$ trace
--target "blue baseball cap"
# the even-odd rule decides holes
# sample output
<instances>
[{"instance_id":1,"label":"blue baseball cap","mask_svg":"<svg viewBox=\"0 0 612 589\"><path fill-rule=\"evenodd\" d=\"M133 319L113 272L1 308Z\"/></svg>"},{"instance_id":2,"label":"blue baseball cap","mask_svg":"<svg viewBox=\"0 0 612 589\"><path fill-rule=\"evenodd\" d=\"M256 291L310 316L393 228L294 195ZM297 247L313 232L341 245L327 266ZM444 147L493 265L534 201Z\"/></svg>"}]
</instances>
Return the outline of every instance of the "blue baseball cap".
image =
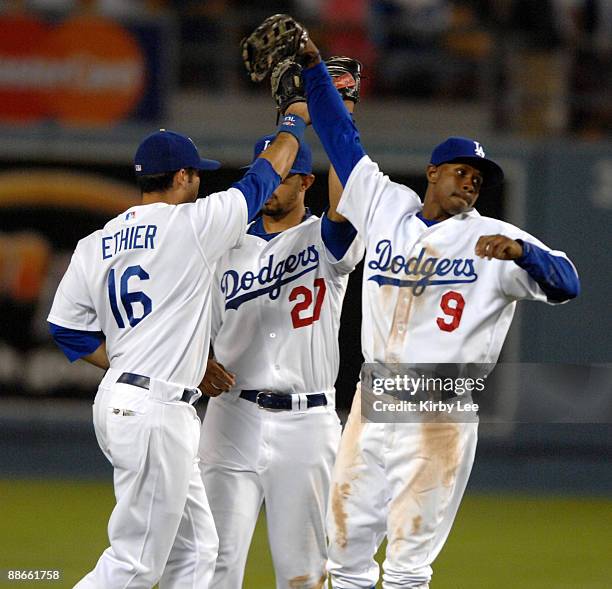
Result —
<instances>
[{"instance_id":1,"label":"blue baseball cap","mask_svg":"<svg viewBox=\"0 0 612 589\"><path fill-rule=\"evenodd\" d=\"M447 163L466 163L481 171L483 178L483 186L490 187L503 183L504 175L502 168L497 164L491 160L486 158L484 149L478 141L462 137L450 137L440 144L436 146L432 153L430 162L435 165L439 165Z\"/></svg>"},{"instance_id":2,"label":"blue baseball cap","mask_svg":"<svg viewBox=\"0 0 612 589\"><path fill-rule=\"evenodd\" d=\"M142 141L137 150L134 159L135 172L137 176L158 174L177 171L183 168L193 168L199 170L217 170L222 165L218 161L200 158L197 148L191 139L183 135L163 129L158 131L148 136Z\"/></svg>"},{"instance_id":3,"label":"blue baseball cap","mask_svg":"<svg viewBox=\"0 0 612 589\"><path fill-rule=\"evenodd\" d=\"M312 153L308 144L304 141L302 141L292 166L289 172L291 174L312 174ZM252 163L248 166L246 168L250 167L261 153L272 143L276 136L275 134L272 134L261 137L255 144Z\"/></svg>"}]
</instances>

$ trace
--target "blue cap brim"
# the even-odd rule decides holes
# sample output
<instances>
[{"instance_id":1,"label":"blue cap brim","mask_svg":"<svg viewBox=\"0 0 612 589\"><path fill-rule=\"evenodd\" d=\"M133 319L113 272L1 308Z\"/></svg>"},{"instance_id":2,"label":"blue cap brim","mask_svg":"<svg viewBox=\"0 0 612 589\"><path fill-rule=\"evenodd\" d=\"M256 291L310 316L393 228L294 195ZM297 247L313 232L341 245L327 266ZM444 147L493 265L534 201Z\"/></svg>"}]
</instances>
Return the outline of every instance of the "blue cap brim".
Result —
<instances>
[{"instance_id":1,"label":"blue cap brim","mask_svg":"<svg viewBox=\"0 0 612 589\"><path fill-rule=\"evenodd\" d=\"M216 170L220 168L221 167L221 163L219 161L201 158L200 161L199 168L197 169L204 170Z\"/></svg>"},{"instance_id":2,"label":"blue cap brim","mask_svg":"<svg viewBox=\"0 0 612 589\"><path fill-rule=\"evenodd\" d=\"M483 176L483 188L486 189L498 186L504 182L504 174L502 168L497 164L491 160L484 158L466 156L468 157L458 157L442 163L466 163L479 170Z\"/></svg>"}]
</instances>

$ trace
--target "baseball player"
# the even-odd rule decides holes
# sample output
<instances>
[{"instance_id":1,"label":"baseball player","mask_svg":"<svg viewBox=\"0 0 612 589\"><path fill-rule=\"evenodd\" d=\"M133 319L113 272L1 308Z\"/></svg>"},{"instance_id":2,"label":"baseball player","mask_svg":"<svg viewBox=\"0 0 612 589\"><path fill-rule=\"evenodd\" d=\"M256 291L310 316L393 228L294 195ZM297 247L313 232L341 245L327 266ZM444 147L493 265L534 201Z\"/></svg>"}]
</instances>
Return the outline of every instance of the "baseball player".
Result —
<instances>
[{"instance_id":1,"label":"baseball player","mask_svg":"<svg viewBox=\"0 0 612 589\"><path fill-rule=\"evenodd\" d=\"M219 554L211 587L218 589L241 589L250 540L261 508L265 500L268 534L275 570L276 588L321 588L326 581L327 549L325 519L331 473L342 429L334 407L335 383L339 365L338 329L349 274L364 253L354 227L335 211L342 189L333 169L329 176L329 210L320 218L310 213L304 202L306 192L313 182L311 148L303 142L287 178L264 204L261 216L250 225L240 247L230 250L218 263L213 294L213 337L214 359L209 360L202 390L211 397L202 426L200 453L203 480L219 537ZM255 145L255 159L266 148L272 138L264 137Z\"/></svg>"},{"instance_id":2,"label":"baseball player","mask_svg":"<svg viewBox=\"0 0 612 589\"><path fill-rule=\"evenodd\" d=\"M434 149L426 173L428 184L423 204L412 190L391 181L365 153L354 124L339 98L315 45L301 30L304 49L297 49L297 58L305 67L303 75L310 117L344 188L338 210L355 226L366 243L363 289L362 345L366 363L434 363L438 364L495 363L510 325L517 300L528 299L557 304L577 296L580 284L574 267L562 252L552 251L531 235L505 222L480 216L474 207L482 188L501 182L504 174L499 166L487 158L480 142L460 137L449 138ZM359 385L334 468L328 525L331 584L338 589L372 588L380 575L374 555L385 534L388 541L383 578L384 589L428 589L432 571L431 566L447 538L468 479L476 447L477 423L438 422L394 423L363 422L361 418L361 395ZM301 25L295 23L289 31L300 31Z\"/></svg>"},{"instance_id":3,"label":"baseball player","mask_svg":"<svg viewBox=\"0 0 612 589\"><path fill-rule=\"evenodd\" d=\"M228 190L196 201L200 183L199 170L216 169L218 162L201 159L193 142L185 136L163 129L145 138L135 153L135 171L142 194L142 204L128 209L97 231L79 241L70 264L58 288L48 319L53 337L71 361L79 358L106 369L93 406L95 432L101 449L114 468L116 504L108 525L110 544L93 570L76 585L79 589L151 588L158 582L161 589L207 588L214 570L218 540L199 471L197 456L200 424L193 406L202 393L196 388L204 374L210 334L210 294L214 265L225 252L243 242L246 226L287 173L297 151L305 125L301 117L288 113L280 122L278 136L238 183Z\"/></svg>"}]
</instances>

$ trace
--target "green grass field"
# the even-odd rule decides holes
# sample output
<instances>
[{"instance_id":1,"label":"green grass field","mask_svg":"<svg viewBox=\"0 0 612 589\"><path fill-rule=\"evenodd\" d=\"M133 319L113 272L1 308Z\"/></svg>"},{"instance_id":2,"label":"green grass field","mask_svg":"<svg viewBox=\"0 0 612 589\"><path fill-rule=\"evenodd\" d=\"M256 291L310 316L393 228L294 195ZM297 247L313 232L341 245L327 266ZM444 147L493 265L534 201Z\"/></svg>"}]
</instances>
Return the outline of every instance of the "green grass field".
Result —
<instances>
[{"instance_id":1,"label":"green grass field","mask_svg":"<svg viewBox=\"0 0 612 589\"><path fill-rule=\"evenodd\" d=\"M607 589L612 586L612 565L610 561L610 549L612 537L612 501L600 499L521 497L510 495L490 496L468 495L464 500L450 538L435 565L432 589ZM106 523L114 502L111 483L8 481L0 481L0 569L62 569L62 582L12 583L0 582L0 586L15 586L23 589L46 587L70 587L91 568L107 544ZM264 523L260 520L249 557L244 586L248 589L274 589L274 582Z\"/></svg>"}]
</instances>

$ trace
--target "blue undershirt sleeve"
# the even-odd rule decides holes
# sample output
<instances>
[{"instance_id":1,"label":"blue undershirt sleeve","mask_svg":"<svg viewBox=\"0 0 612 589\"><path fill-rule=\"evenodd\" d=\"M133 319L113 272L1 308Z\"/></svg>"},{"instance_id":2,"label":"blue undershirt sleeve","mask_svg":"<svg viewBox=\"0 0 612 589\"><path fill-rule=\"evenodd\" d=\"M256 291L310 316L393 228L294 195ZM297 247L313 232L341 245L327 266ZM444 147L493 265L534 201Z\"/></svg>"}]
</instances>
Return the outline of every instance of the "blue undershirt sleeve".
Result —
<instances>
[{"instance_id":1,"label":"blue undershirt sleeve","mask_svg":"<svg viewBox=\"0 0 612 589\"><path fill-rule=\"evenodd\" d=\"M344 105L341 96L335 87L324 63L303 70L302 75L304 81L309 112L313 127L318 135L329 158L337 173L341 183L345 186L353 169L365 154L363 147L360 142L359 134L350 114Z\"/></svg>"},{"instance_id":2,"label":"blue undershirt sleeve","mask_svg":"<svg viewBox=\"0 0 612 589\"><path fill-rule=\"evenodd\" d=\"M240 181L233 184L233 187L239 189L246 199L248 210L248 221L252 221L263 206L263 205L273 192L281 183L281 179L272 166L269 161L263 158L258 158L249 169Z\"/></svg>"},{"instance_id":3,"label":"blue undershirt sleeve","mask_svg":"<svg viewBox=\"0 0 612 589\"><path fill-rule=\"evenodd\" d=\"M341 222L336 222L329 219L325 213L322 218L321 230L322 238L325 246L337 260L341 260L345 255L357 235L357 231L351 223L347 221Z\"/></svg>"},{"instance_id":4,"label":"blue undershirt sleeve","mask_svg":"<svg viewBox=\"0 0 612 589\"><path fill-rule=\"evenodd\" d=\"M534 244L517 239L523 248L523 255L514 261L517 265L525 270L537 283L550 301L561 302L574 298L580 293L580 284L579 279L574 269L567 259L553 255Z\"/></svg>"},{"instance_id":5,"label":"blue undershirt sleeve","mask_svg":"<svg viewBox=\"0 0 612 589\"><path fill-rule=\"evenodd\" d=\"M94 352L101 344L105 340L103 332L85 331L67 328L48 322L50 332L56 343L71 362L88 355Z\"/></svg>"}]
</instances>

